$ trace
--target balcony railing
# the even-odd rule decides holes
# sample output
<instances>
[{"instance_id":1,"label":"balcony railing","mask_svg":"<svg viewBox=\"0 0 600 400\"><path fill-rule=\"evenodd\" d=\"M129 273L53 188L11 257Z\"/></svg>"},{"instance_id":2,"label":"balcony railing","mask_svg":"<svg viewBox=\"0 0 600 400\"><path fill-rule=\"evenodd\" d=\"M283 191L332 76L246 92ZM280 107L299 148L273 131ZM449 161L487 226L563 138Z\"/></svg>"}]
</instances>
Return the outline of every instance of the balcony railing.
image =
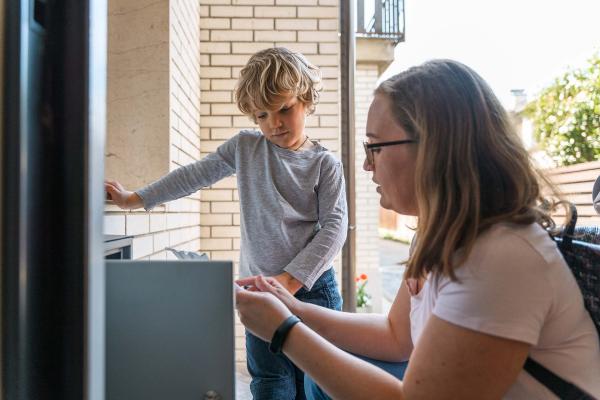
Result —
<instances>
[{"instance_id":1,"label":"balcony railing","mask_svg":"<svg viewBox=\"0 0 600 400\"><path fill-rule=\"evenodd\" d=\"M357 37L370 37L386 39L390 40L396 43L404 41L405 33L404 4L404 0L357 0L356 12L357 18Z\"/></svg>"}]
</instances>

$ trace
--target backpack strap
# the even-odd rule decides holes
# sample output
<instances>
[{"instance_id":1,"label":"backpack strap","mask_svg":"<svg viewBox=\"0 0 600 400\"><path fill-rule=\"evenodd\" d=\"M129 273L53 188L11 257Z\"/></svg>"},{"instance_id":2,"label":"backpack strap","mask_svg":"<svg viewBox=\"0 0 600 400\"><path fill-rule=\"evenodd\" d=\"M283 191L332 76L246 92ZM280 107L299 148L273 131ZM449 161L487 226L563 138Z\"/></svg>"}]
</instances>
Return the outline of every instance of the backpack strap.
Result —
<instances>
[{"instance_id":1,"label":"backpack strap","mask_svg":"<svg viewBox=\"0 0 600 400\"><path fill-rule=\"evenodd\" d=\"M594 399L591 396L572 383L565 380L543 366L529 357L528 357L525 363L524 368L528 373L562 400L577 400Z\"/></svg>"}]
</instances>

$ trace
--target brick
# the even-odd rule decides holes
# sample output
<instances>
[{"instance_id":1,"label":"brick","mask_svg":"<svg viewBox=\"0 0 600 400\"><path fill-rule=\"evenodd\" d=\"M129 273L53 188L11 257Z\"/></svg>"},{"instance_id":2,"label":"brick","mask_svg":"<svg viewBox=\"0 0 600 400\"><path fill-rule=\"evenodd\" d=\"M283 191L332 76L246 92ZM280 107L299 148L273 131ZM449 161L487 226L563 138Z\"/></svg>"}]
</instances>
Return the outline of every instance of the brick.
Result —
<instances>
[{"instance_id":1,"label":"brick","mask_svg":"<svg viewBox=\"0 0 600 400\"><path fill-rule=\"evenodd\" d=\"M254 33L255 41L263 41L274 42L278 40L283 41L296 41L296 31L278 31L274 30L272 31L255 31Z\"/></svg>"},{"instance_id":2,"label":"brick","mask_svg":"<svg viewBox=\"0 0 600 400\"><path fill-rule=\"evenodd\" d=\"M201 94L201 101L211 103L230 103L232 100L232 93L229 91L203 91Z\"/></svg>"},{"instance_id":3,"label":"brick","mask_svg":"<svg viewBox=\"0 0 600 400\"><path fill-rule=\"evenodd\" d=\"M132 259L139 259L143 257L147 256L153 253L153 235L146 235L148 236L134 237L132 241Z\"/></svg>"},{"instance_id":4,"label":"brick","mask_svg":"<svg viewBox=\"0 0 600 400\"><path fill-rule=\"evenodd\" d=\"M233 218L232 219L232 214L214 214L208 213L210 214L201 214L201 226L231 226ZM209 191L204 191L207 192Z\"/></svg>"},{"instance_id":5,"label":"brick","mask_svg":"<svg viewBox=\"0 0 600 400\"><path fill-rule=\"evenodd\" d=\"M253 129L256 126L253 121L248 118L248 116L234 116L233 119L233 126L237 128L249 129Z\"/></svg>"},{"instance_id":6,"label":"brick","mask_svg":"<svg viewBox=\"0 0 600 400\"><path fill-rule=\"evenodd\" d=\"M229 18L200 18L200 29L232 29L231 23Z\"/></svg>"},{"instance_id":7,"label":"brick","mask_svg":"<svg viewBox=\"0 0 600 400\"><path fill-rule=\"evenodd\" d=\"M203 127L224 127L231 126L231 117L227 116L208 116L202 118L201 123ZM205 148L204 143L203 142L203 152Z\"/></svg>"},{"instance_id":8,"label":"brick","mask_svg":"<svg viewBox=\"0 0 600 400\"><path fill-rule=\"evenodd\" d=\"M205 29L201 29L200 32L200 41L209 41L210 39L210 30Z\"/></svg>"},{"instance_id":9,"label":"brick","mask_svg":"<svg viewBox=\"0 0 600 400\"><path fill-rule=\"evenodd\" d=\"M232 239L228 238L215 239L213 238L203 238L201 241L201 247L203 251L210 250L208 251L215 250L233 250Z\"/></svg>"},{"instance_id":10,"label":"brick","mask_svg":"<svg viewBox=\"0 0 600 400\"><path fill-rule=\"evenodd\" d=\"M253 41L253 30L210 30L210 41L229 41L231 42L236 41L244 41L249 42Z\"/></svg>"},{"instance_id":11,"label":"brick","mask_svg":"<svg viewBox=\"0 0 600 400\"><path fill-rule=\"evenodd\" d=\"M297 18L332 18L336 19L339 18L339 11L337 7L326 7L321 6L317 7L298 7L297 12Z\"/></svg>"},{"instance_id":12,"label":"brick","mask_svg":"<svg viewBox=\"0 0 600 400\"><path fill-rule=\"evenodd\" d=\"M150 232L149 223L149 214L142 214L138 215L134 214L127 214L126 217L126 235L137 235L146 234Z\"/></svg>"},{"instance_id":13,"label":"brick","mask_svg":"<svg viewBox=\"0 0 600 400\"><path fill-rule=\"evenodd\" d=\"M338 19L320 19L318 24L319 30L335 30L337 33L338 27Z\"/></svg>"},{"instance_id":14,"label":"brick","mask_svg":"<svg viewBox=\"0 0 600 400\"><path fill-rule=\"evenodd\" d=\"M232 18L231 21L231 28L233 29L244 30L248 29L253 30L274 30L274 19L270 18L254 18L250 19Z\"/></svg>"},{"instance_id":15,"label":"brick","mask_svg":"<svg viewBox=\"0 0 600 400\"><path fill-rule=\"evenodd\" d=\"M240 223L240 214L233 214L233 223L234 225L238 225L239 227Z\"/></svg>"},{"instance_id":16,"label":"brick","mask_svg":"<svg viewBox=\"0 0 600 400\"><path fill-rule=\"evenodd\" d=\"M212 79L210 84L210 88L213 90L233 90L237 82L237 79Z\"/></svg>"},{"instance_id":17,"label":"brick","mask_svg":"<svg viewBox=\"0 0 600 400\"><path fill-rule=\"evenodd\" d=\"M240 227L236 226L216 226L211 228L211 236L214 238L221 238L225 237L230 238L239 238L241 234Z\"/></svg>"},{"instance_id":18,"label":"brick","mask_svg":"<svg viewBox=\"0 0 600 400\"><path fill-rule=\"evenodd\" d=\"M327 42L338 42L339 40L337 31L298 31L298 42L314 42L318 43Z\"/></svg>"},{"instance_id":19,"label":"brick","mask_svg":"<svg viewBox=\"0 0 600 400\"><path fill-rule=\"evenodd\" d=\"M202 76L205 78L231 78L231 72L230 68L222 67L203 67L201 70Z\"/></svg>"},{"instance_id":20,"label":"brick","mask_svg":"<svg viewBox=\"0 0 600 400\"><path fill-rule=\"evenodd\" d=\"M339 125L340 119L339 121L339 116L320 116L319 118L320 122L320 126L325 127L338 127ZM362 152L362 149L359 150Z\"/></svg>"},{"instance_id":21,"label":"brick","mask_svg":"<svg viewBox=\"0 0 600 400\"><path fill-rule=\"evenodd\" d=\"M337 43L319 43L319 53L322 54L339 54L340 49L340 45Z\"/></svg>"},{"instance_id":22,"label":"brick","mask_svg":"<svg viewBox=\"0 0 600 400\"><path fill-rule=\"evenodd\" d=\"M220 6L216 5L210 7L210 17L253 17L253 7L247 6Z\"/></svg>"},{"instance_id":23,"label":"brick","mask_svg":"<svg viewBox=\"0 0 600 400\"><path fill-rule=\"evenodd\" d=\"M317 4L317 0L276 0L276 4L279 5L295 5L302 6L311 5L315 5Z\"/></svg>"},{"instance_id":24,"label":"brick","mask_svg":"<svg viewBox=\"0 0 600 400\"><path fill-rule=\"evenodd\" d=\"M211 209L210 207L211 212L216 213L234 213L239 212L239 203L237 202L211 202L210 205Z\"/></svg>"},{"instance_id":25,"label":"brick","mask_svg":"<svg viewBox=\"0 0 600 400\"><path fill-rule=\"evenodd\" d=\"M284 30L317 30L317 19L300 19L296 18L294 19L277 19L275 22L275 29L283 31Z\"/></svg>"},{"instance_id":26,"label":"brick","mask_svg":"<svg viewBox=\"0 0 600 400\"><path fill-rule=\"evenodd\" d=\"M239 262L239 252L237 251L212 251L211 254L211 259L214 260L221 260L228 261Z\"/></svg>"},{"instance_id":27,"label":"brick","mask_svg":"<svg viewBox=\"0 0 600 400\"><path fill-rule=\"evenodd\" d=\"M114 235L124 235L126 231L125 226L125 215L108 215L104 214L104 233Z\"/></svg>"},{"instance_id":28,"label":"brick","mask_svg":"<svg viewBox=\"0 0 600 400\"><path fill-rule=\"evenodd\" d=\"M203 5L220 5L231 4L231 0L201 0Z\"/></svg>"},{"instance_id":29,"label":"brick","mask_svg":"<svg viewBox=\"0 0 600 400\"><path fill-rule=\"evenodd\" d=\"M168 232L159 232L161 233L154 234L153 237L153 251L156 252L163 250L169 245L169 236Z\"/></svg>"},{"instance_id":30,"label":"brick","mask_svg":"<svg viewBox=\"0 0 600 400\"><path fill-rule=\"evenodd\" d=\"M292 18L296 17L296 7L254 7L254 18Z\"/></svg>"},{"instance_id":31,"label":"brick","mask_svg":"<svg viewBox=\"0 0 600 400\"><path fill-rule=\"evenodd\" d=\"M209 79L200 79L200 87L201 91L208 90L212 89L211 88L211 80ZM201 74L203 74L203 69L201 69Z\"/></svg>"},{"instance_id":32,"label":"brick","mask_svg":"<svg viewBox=\"0 0 600 400\"><path fill-rule=\"evenodd\" d=\"M335 139L339 138L339 133L338 129L334 128L311 128L307 130L307 131L310 137L314 139Z\"/></svg>"},{"instance_id":33,"label":"brick","mask_svg":"<svg viewBox=\"0 0 600 400\"><path fill-rule=\"evenodd\" d=\"M310 57L310 61L319 66L328 66L326 67L335 66L339 66L340 60L338 56L336 55L314 55Z\"/></svg>"},{"instance_id":34,"label":"brick","mask_svg":"<svg viewBox=\"0 0 600 400\"><path fill-rule=\"evenodd\" d=\"M301 53L305 55L316 54L317 52L317 43L309 43L287 42L276 42L275 45L277 47L283 47L287 48L292 51Z\"/></svg>"},{"instance_id":35,"label":"brick","mask_svg":"<svg viewBox=\"0 0 600 400\"><path fill-rule=\"evenodd\" d=\"M236 104L230 104L232 103L228 104L211 104L211 114L214 115L232 115L239 114L239 111Z\"/></svg>"},{"instance_id":36,"label":"brick","mask_svg":"<svg viewBox=\"0 0 600 400\"><path fill-rule=\"evenodd\" d=\"M202 42L199 44L201 53L216 54L229 54L231 51L231 47L230 43L226 42Z\"/></svg>"},{"instance_id":37,"label":"brick","mask_svg":"<svg viewBox=\"0 0 600 400\"><path fill-rule=\"evenodd\" d=\"M274 5L274 0L233 0L233 4L236 5Z\"/></svg>"},{"instance_id":38,"label":"brick","mask_svg":"<svg viewBox=\"0 0 600 400\"><path fill-rule=\"evenodd\" d=\"M205 227L201 226L200 228L200 232L201 238L210 238L210 227ZM205 203L208 204L210 203Z\"/></svg>"},{"instance_id":39,"label":"brick","mask_svg":"<svg viewBox=\"0 0 600 400\"><path fill-rule=\"evenodd\" d=\"M273 47L274 42L255 42L251 43L232 43L232 54L253 54L264 49Z\"/></svg>"},{"instance_id":40,"label":"brick","mask_svg":"<svg viewBox=\"0 0 600 400\"><path fill-rule=\"evenodd\" d=\"M235 135L236 131L232 128L210 128L210 139L215 140L224 140L229 139Z\"/></svg>"},{"instance_id":41,"label":"brick","mask_svg":"<svg viewBox=\"0 0 600 400\"><path fill-rule=\"evenodd\" d=\"M211 55L211 66L243 66L248 62L249 56L247 55Z\"/></svg>"}]
</instances>

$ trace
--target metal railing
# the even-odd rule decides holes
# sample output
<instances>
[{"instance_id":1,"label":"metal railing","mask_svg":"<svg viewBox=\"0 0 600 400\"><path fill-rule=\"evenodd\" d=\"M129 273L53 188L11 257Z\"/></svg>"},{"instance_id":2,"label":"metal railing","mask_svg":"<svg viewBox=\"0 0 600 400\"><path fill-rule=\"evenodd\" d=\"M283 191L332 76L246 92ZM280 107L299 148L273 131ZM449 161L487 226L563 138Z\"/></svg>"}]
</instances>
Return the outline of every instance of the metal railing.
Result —
<instances>
[{"instance_id":1,"label":"metal railing","mask_svg":"<svg viewBox=\"0 0 600 400\"><path fill-rule=\"evenodd\" d=\"M357 6L356 11L357 21L356 26L357 28L356 37L370 37L388 39L396 43L404 41L405 33L404 0L357 0Z\"/></svg>"}]
</instances>

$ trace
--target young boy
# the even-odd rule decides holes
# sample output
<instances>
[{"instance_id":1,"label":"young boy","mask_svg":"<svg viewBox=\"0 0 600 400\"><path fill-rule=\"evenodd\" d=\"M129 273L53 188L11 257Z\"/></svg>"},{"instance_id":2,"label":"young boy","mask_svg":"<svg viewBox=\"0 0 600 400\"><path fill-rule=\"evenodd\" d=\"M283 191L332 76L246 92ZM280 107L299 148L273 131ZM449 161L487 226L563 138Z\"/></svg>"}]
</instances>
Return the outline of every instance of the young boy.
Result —
<instances>
[{"instance_id":1,"label":"young boy","mask_svg":"<svg viewBox=\"0 0 600 400\"><path fill-rule=\"evenodd\" d=\"M143 207L148 210L159 204L185 196L236 173L239 193L241 225L240 277L259 275L273 276L300 300L339 310L341 302L331 262L344 244L347 231L345 188L342 166L327 149L310 140L304 131L305 117L313 112L318 99L319 70L301 55L282 48L272 48L255 53L242 70L235 93L238 108L257 123L261 132L242 131L221 145L215 152L192 164L179 168L157 181L135 192L126 191L118 182L105 182L106 190L116 205L126 209ZM254 399L304 399L303 373L282 354L271 354L266 343L246 331L247 365L252 378L251 389Z\"/></svg>"}]
</instances>

